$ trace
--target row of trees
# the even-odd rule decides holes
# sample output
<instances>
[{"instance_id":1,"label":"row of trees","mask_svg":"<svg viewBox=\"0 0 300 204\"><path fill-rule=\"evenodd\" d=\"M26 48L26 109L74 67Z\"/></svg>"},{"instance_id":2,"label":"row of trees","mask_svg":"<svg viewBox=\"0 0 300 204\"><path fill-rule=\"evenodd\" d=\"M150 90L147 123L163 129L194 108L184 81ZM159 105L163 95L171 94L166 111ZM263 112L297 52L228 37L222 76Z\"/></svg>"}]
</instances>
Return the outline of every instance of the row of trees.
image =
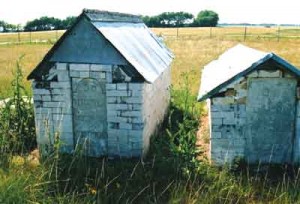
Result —
<instances>
[{"instance_id":1,"label":"row of trees","mask_svg":"<svg viewBox=\"0 0 300 204\"><path fill-rule=\"evenodd\" d=\"M205 11L200 11L196 17L195 18L192 14L185 12L165 12L161 14L154 16L143 16L143 20L147 26L152 27L205 27L213 27L217 26L219 18L217 13L213 11L207 10L203 10Z\"/></svg>"},{"instance_id":2,"label":"row of trees","mask_svg":"<svg viewBox=\"0 0 300 204\"><path fill-rule=\"evenodd\" d=\"M76 17L71 16L66 18L62 20L57 18L44 16L37 19L31 20L33 21L28 21L24 27L20 25L16 25L7 23L4 21L0 21L0 27L2 32L6 32L21 31L21 30L28 31L35 31L54 30L60 30L67 29L75 22L76 18Z\"/></svg>"},{"instance_id":3,"label":"row of trees","mask_svg":"<svg viewBox=\"0 0 300 204\"><path fill-rule=\"evenodd\" d=\"M198 27L215 27L218 23L219 18L217 13L213 11L205 10L204 11L200 11L196 17L189 13L185 12L165 12L155 16L143 16L142 18L146 25L150 27L187 27L191 26ZM24 30L27 31L35 31L54 30L67 29L76 21L76 17L72 16L62 20L57 18L44 16L34 20L27 22L23 29L20 25L9 24L3 21L0 21L0 26L4 32Z\"/></svg>"},{"instance_id":4,"label":"row of trees","mask_svg":"<svg viewBox=\"0 0 300 204\"><path fill-rule=\"evenodd\" d=\"M21 27L21 25L18 25L10 24L4 21L0 21L0 25L1 29L3 32L16 31L20 29Z\"/></svg>"},{"instance_id":5,"label":"row of trees","mask_svg":"<svg viewBox=\"0 0 300 204\"><path fill-rule=\"evenodd\" d=\"M75 21L76 19L77 18L72 16L62 20L57 18L44 16L38 19L35 19L31 21L27 22L24 28L25 31L34 31L53 30L57 30L68 29Z\"/></svg>"}]
</instances>

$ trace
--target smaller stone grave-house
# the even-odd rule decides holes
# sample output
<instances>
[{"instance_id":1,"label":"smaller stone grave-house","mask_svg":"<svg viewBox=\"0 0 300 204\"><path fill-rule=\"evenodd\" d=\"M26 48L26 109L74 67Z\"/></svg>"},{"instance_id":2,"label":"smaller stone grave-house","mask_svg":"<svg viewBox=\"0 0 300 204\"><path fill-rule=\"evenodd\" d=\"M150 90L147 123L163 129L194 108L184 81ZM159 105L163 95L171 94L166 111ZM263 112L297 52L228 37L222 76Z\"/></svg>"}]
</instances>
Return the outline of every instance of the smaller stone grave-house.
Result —
<instances>
[{"instance_id":1,"label":"smaller stone grave-house","mask_svg":"<svg viewBox=\"0 0 300 204\"><path fill-rule=\"evenodd\" d=\"M131 157L144 155L149 147L150 136L154 133L160 122L164 119L169 103L170 95L169 91L170 83L170 66L173 56L157 36L149 30L139 17L134 15L85 9L71 28L67 30L28 77L32 82L37 140L39 148L42 152L47 153L58 138L62 152L71 153L77 148L83 151L85 155L96 157L105 155L111 157L118 156Z\"/></svg>"},{"instance_id":2,"label":"smaller stone grave-house","mask_svg":"<svg viewBox=\"0 0 300 204\"><path fill-rule=\"evenodd\" d=\"M206 65L202 73L200 89L198 99L200 101L207 100L210 124L210 155L212 162L218 165L222 165L226 162L230 163L236 158L242 158L251 163L261 162L262 163L300 163L300 100L299 91L300 71L294 66L275 54L262 52L239 44L225 52L216 60Z\"/></svg>"}]
</instances>

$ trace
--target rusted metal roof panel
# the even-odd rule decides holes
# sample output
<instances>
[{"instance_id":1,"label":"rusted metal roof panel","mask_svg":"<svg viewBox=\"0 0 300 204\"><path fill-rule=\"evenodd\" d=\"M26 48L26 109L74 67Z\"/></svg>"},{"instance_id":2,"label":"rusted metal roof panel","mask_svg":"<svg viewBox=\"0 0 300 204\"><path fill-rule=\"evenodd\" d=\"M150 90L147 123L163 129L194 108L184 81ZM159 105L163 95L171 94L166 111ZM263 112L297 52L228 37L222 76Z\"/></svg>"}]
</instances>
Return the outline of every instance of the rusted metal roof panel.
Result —
<instances>
[{"instance_id":1,"label":"rusted metal roof panel","mask_svg":"<svg viewBox=\"0 0 300 204\"><path fill-rule=\"evenodd\" d=\"M273 53L268 53L260 51L239 44L232 48L231 48L221 55L217 60L213 61L204 67L202 72L201 83L199 92L198 97L198 102L212 97L216 94L223 88L244 76L255 70L258 66L267 61L271 59L282 65L282 67L288 70L293 73L300 78L300 73L299 69Z\"/></svg>"},{"instance_id":2,"label":"rusted metal roof panel","mask_svg":"<svg viewBox=\"0 0 300 204\"><path fill-rule=\"evenodd\" d=\"M157 36L148 29L144 23L135 23L113 22L91 22L113 46L122 54L129 63L135 67L138 72L144 77L146 81L153 83L158 77L165 69L169 67L173 57L172 53L168 50L164 44L159 40Z\"/></svg>"}]
</instances>

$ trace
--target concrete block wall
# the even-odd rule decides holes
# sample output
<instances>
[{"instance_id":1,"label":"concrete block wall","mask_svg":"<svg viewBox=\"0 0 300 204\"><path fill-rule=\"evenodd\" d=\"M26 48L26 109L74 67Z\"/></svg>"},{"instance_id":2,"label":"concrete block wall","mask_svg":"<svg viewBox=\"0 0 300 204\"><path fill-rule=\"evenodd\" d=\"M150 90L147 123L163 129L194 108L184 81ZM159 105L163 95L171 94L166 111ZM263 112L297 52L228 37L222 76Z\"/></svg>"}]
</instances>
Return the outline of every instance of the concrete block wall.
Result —
<instances>
[{"instance_id":1,"label":"concrete block wall","mask_svg":"<svg viewBox=\"0 0 300 204\"><path fill-rule=\"evenodd\" d=\"M221 100L222 99L218 98L218 104L213 104L211 107L211 143L211 154L210 156L213 160L215 164L221 164L225 162L230 162L236 157L243 157L244 155L245 138L244 135L244 127L246 119L246 104L233 104L227 105L221 104Z\"/></svg>"},{"instance_id":2,"label":"concrete block wall","mask_svg":"<svg viewBox=\"0 0 300 204\"><path fill-rule=\"evenodd\" d=\"M144 83L112 83L106 85L107 97L107 109L108 131L108 155L113 156L134 157L142 155L143 139L143 135L144 121L142 115L143 101L142 96L144 85Z\"/></svg>"},{"instance_id":3,"label":"concrete block wall","mask_svg":"<svg viewBox=\"0 0 300 204\"><path fill-rule=\"evenodd\" d=\"M145 124L143 134L143 148L144 152L148 152L150 141L150 137L154 134L158 127L163 121L168 110L170 99L171 72L171 68L167 68L164 72L153 84L149 84L145 83L144 87L143 96L143 119Z\"/></svg>"},{"instance_id":4,"label":"concrete block wall","mask_svg":"<svg viewBox=\"0 0 300 204\"><path fill-rule=\"evenodd\" d=\"M295 77L286 72L282 72L281 70L259 70L251 73L246 76L239 79L221 90L222 94L209 100L208 101L210 126L210 155L212 162L217 165L221 165L227 162L229 163L237 157L245 157L246 141L245 132L247 101L247 82L248 78L280 78L282 77L291 78ZM300 107L299 96L297 104L298 103L296 123L296 131L294 153L294 160L300 161Z\"/></svg>"},{"instance_id":5,"label":"concrete block wall","mask_svg":"<svg viewBox=\"0 0 300 204\"><path fill-rule=\"evenodd\" d=\"M49 77L57 76L57 81L41 82L34 81L32 84L35 116L36 131L37 137L37 141L39 148L42 152L47 153L52 147L56 138L60 138L61 144L61 152L71 152L74 146L73 139L72 105L71 98L71 80L69 77L70 73L68 69L68 65L64 63L58 63L53 67L52 67L49 73Z\"/></svg>"},{"instance_id":6,"label":"concrete block wall","mask_svg":"<svg viewBox=\"0 0 300 204\"><path fill-rule=\"evenodd\" d=\"M74 134L72 107L72 87L75 87L79 81L85 78L92 78L106 83L107 128L107 155L113 157L118 156L131 157L140 156L147 152L150 137L154 132L157 125L162 121L169 103L170 70L168 70L158 79L152 85L144 82L136 83L132 82L116 83L113 82L113 70L118 67L114 65L86 64L77 64L58 63L50 70L47 82L33 82L33 93L35 112L35 119L37 130L37 141L41 150L45 151L53 145L55 138L60 138L62 152L72 152L77 143L74 140Z\"/></svg>"}]
</instances>

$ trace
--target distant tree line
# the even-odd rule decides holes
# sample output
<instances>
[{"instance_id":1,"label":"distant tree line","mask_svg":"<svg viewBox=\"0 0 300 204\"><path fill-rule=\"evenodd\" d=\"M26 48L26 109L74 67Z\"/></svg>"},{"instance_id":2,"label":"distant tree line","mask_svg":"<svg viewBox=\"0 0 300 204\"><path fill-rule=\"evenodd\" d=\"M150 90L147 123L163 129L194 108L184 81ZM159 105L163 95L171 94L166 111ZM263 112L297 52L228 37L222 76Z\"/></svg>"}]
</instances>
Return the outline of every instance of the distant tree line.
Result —
<instances>
[{"instance_id":1,"label":"distant tree line","mask_svg":"<svg viewBox=\"0 0 300 204\"><path fill-rule=\"evenodd\" d=\"M77 17L72 16L68 17L67 18L62 20L57 18L44 16L37 19L31 20L33 21L28 21L24 27L21 27L21 25L18 25L10 24L0 20L0 24L1 30L4 32L23 31L36 31L55 30L61 30L68 29L75 21Z\"/></svg>"},{"instance_id":2,"label":"distant tree line","mask_svg":"<svg viewBox=\"0 0 300 204\"><path fill-rule=\"evenodd\" d=\"M219 18L217 13L213 11L208 10L204 10L199 12L195 18L192 14L185 12L165 12L155 16L141 16L145 24L150 27L213 27L217 26ZM3 21L0 21L0 25L2 32L20 31L24 30L25 31L36 31L55 30L59 30L68 29L75 21L77 17L71 16L63 20L53 17L44 16L27 22L23 29L20 25L15 25L7 23Z\"/></svg>"},{"instance_id":3,"label":"distant tree line","mask_svg":"<svg viewBox=\"0 0 300 204\"><path fill-rule=\"evenodd\" d=\"M7 23L8 22L2 21L0 19L0 27L3 29L1 29L3 32L16 31L20 29L21 27L20 25L16 25Z\"/></svg>"},{"instance_id":4,"label":"distant tree line","mask_svg":"<svg viewBox=\"0 0 300 204\"><path fill-rule=\"evenodd\" d=\"M165 12L155 16L143 16L142 18L145 24L150 27L213 27L217 26L219 19L218 15L216 12L208 10L203 10L205 11L200 11L196 17L195 18L192 14L185 12Z\"/></svg>"},{"instance_id":5,"label":"distant tree line","mask_svg":"<svg viewBox=\"0 0 300 204\"><path fill-rule=\"evenodd\" d=\"M67 29L75 22L76 18L77 17L72 16L68 17L67 18L62 20L57 18L44 16L37 19L35 19L26 23L25 27L24 25L24 30L27 31L35 31L54 30L60 30Z\"/></svg>"}]
</instances>

